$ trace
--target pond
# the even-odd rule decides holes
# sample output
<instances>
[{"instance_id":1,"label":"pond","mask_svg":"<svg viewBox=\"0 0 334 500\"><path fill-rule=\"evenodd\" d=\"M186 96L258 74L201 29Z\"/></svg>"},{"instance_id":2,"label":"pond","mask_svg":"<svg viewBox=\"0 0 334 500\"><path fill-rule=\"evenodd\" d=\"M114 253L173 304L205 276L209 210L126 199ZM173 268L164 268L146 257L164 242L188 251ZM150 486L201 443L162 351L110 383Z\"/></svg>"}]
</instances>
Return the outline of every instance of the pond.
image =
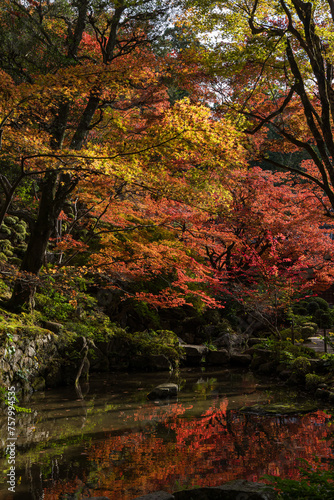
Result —
<instances>
[{"instance_id":1,"label":"pond","mask_svg":"<svg viewBox=\"0 0 334 500\"><path fill-rule=\"evenodd\" d=\"M81 386L81 394L72 387L35 393L22 405L31 409L31 413L16 414L15 469L16 485L15 493L8 492L8 458L4 458L8 430L6 414L0 419L2 448L0 498L6 500L57 500L76 493L75 498L104 495L116 500L130 500L145 493L162 489L170 492L196 486L214 486L238 478L257 480L266 473L297 479L300 457L314 463L318 458L325 466L333 460L332 423L332 410L324 408L303 414L271 415L246 412L243 407L270 403L292 401L301 407L307 402L304 395L296 394L285 387L273 387L270 381L266 384L255 379L252 373L232 370L205 372L183 370L177 378L163 374L110 374L91 377L89 386ZM148 401L146 395L152 388L163 382L177 382L180 387L179 398L168 401Z\"/></svg>"}]
</instances>

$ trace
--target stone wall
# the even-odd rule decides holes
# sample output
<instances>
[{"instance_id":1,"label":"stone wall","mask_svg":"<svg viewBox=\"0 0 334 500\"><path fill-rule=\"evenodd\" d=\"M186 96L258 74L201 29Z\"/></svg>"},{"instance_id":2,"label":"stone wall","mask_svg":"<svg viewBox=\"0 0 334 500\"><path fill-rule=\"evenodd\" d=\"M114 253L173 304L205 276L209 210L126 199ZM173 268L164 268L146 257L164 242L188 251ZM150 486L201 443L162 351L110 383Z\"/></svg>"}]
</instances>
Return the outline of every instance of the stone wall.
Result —
<instances>
[{"instance_id":1,"label":"stone wall","mask_svg":"<svg viewBox=\"0 0 334 500\"><path fill-rule=\"evenodd\" d=\"M49 330L38 328L38 333L34 327L28 328L28 327L23 330L18 329L15 334L7 334L6 342L0 348L0 376L2 384L6 387L15 384L17 390L29 391L43 389L45 385L45 378L49 376L59 356L59 348L61 344L61 337Z\"/></svg>"}]
</instances>

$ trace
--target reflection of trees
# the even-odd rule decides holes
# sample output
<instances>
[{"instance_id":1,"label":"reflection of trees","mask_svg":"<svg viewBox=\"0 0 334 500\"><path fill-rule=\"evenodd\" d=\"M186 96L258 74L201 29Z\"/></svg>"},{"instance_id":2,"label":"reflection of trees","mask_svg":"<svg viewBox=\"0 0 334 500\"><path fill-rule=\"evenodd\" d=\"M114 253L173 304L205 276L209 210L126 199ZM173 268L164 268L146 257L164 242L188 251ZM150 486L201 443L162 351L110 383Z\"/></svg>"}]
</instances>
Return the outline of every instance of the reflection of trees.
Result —
<instances>
[{"instance_id":1,"label":"reflection of trees","mask_svg":"<svg viewBox=\"0 0 334 500\"><path fill-rule=\"evenodd\" d=\"M145 422L140 427L118 435L108 435L105 440L93 445L87 450L90 464L90 484L94 495L105 495L122 500L127 500L146 492L162 489L172 491L175 486L209 485L213 486L240 477L256 480L265 473L276 473L283 477L298 478L298 458L304 458L313 464L315 455L326 460L332 456L330 445L325 439L329 433L325 424L329 417L320 411L299 417L278 417L243 414L233 410L227 410L228 400L218 402L196 419L188 417L187 411L183 405L175 404L162 408L152 406L139 409L134 416L134 421ZM45 500L55 499L54 493L62 490L58 483L54 488L48 488L45 492ZM150 417L154 424L150 426Z\"/></svg>"},{"instance_id":2,"label":"reflection of trees","mask_svg":"<svg viewBox=\"0 0 334 500\"><path fill-rule=\"evenodd\" d=\"M81 430L85 427L87 419L88 408L86 403L85 402L84 398L89 392L89 386L88 382L84 383L81 388L79 381L80 380L76 380L75 386L75 390L78 398L80 400L80 404L82 408L82 421Z\"/></svg>"},{"instance_id":3,"label":"reflection of trees","mask_svg":"<svg viewBox=\"0 0 334 500\"><path fill-rule=\"evenodd\" d=\"M40 500L43 496L43 487L41 474L35 469L40 469L30 462L32 461L28 459L26 462L25 467L26 476L29 482L29 489L31 496L32 500Z\"/></svg>"}]
</instances>

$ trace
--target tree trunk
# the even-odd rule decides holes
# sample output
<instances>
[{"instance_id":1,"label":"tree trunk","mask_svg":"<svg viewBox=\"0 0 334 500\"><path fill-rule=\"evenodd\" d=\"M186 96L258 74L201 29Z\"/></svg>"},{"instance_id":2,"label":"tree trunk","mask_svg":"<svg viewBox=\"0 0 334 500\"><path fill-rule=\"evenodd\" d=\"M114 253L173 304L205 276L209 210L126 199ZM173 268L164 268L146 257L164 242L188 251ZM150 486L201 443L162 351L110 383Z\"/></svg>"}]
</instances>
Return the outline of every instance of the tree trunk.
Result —
<instances>
[{"instance_id":1,"label":"tree trunk","mask_svg":"<svg viewBox=\"0 0 334 500\"><path fill-rule=\"evenodd\" d=\"M49 240L56 226L58 217L70 192L77 186L78 179L69 174L60 173L52 171L45 176L43 183L38 215L32 230L27 248L20 268L22 275L15 283L12 295L8 305L15 310L21 310L25 305L31 309L34 305L34 296L36 289L36 280L43 265ZM35 276L30 278L28 272Z\"/></svg>"}]
</instances>

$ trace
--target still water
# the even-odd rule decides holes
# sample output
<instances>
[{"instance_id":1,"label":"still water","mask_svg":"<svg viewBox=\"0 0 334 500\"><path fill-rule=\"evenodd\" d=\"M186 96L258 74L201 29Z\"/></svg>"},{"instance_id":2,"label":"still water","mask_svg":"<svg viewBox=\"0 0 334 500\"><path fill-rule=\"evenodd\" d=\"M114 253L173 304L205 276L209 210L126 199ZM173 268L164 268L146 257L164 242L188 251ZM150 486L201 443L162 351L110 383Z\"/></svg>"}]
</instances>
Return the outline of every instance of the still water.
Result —
<instances>
[{"instance_id":1,"label":"still water","mask_svg":"<svg viewBox=\"0 0 334 500\"><path fill-rule=\"evenodd\" d=\"M314 464L317 456L326 467L333 460L332 413L330 409L320 409L301 415L260 415L242 411L242 407L268 403L292 401L298 405L305 404L305 396L290 393L289 389L260 384L250 372L228 370L215 372L182 371L177 378L163 374L110 374L91 377L89 386L81 386L81 393L70 387L33 394L28 401L19 403L31 409L31 413L16 414L15 478L16 486L14 494L7 490L8 457L4 455L8 431L6 415L0 418L1 442L2 448L0 498L6 500L58 500L70 495L79 500L83 497L104 495L113 500L130 500L145 493L162 489L170 492L189 487L218 485L230 480L240 478L256 480L266 473L294 478L298 477L299 458L303 458ZM157 385L166 382L177 382L180 387L179 398L163 402L146 400L147 393Z\"/></svg>"}]
</instances>

